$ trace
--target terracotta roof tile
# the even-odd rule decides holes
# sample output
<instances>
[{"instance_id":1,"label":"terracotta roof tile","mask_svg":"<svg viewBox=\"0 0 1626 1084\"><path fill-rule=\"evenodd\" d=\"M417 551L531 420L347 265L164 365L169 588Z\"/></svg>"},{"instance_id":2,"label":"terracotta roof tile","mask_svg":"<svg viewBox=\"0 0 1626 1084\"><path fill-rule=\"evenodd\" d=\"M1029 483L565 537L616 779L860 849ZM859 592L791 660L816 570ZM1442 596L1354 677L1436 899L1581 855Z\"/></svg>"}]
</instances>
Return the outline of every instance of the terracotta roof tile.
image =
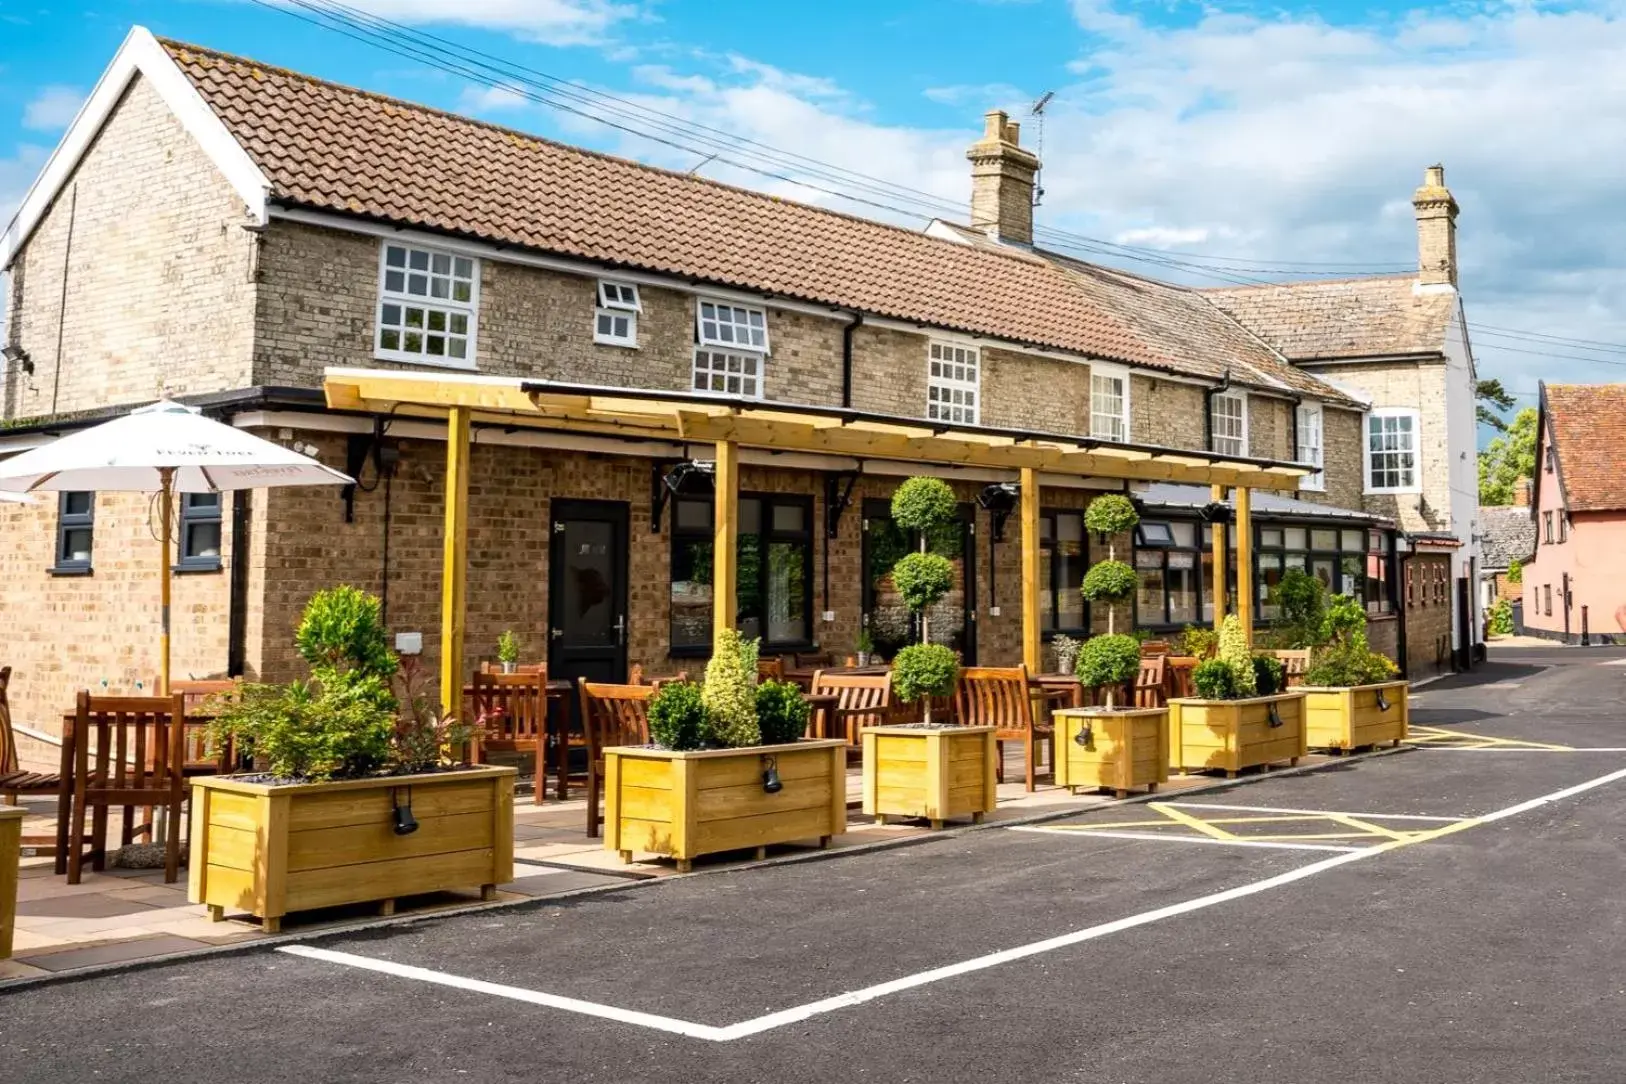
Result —
<instances>
[{"instance_id":1,"label":"terracotta roof tile","mask_svg":"<svg viewBox=\"0 0 1626 1084\"><path fill-rule=\"evenodd\" d=\"M1080 263L996 246L966 244L531 137L519 132L181 43L163 42L166 49L270 181L278 201L727 286L1180 373L1217 378L1229 367L1237 381L1345 400L1345 395L1293 368L1192 291Z\"/></svg>"},{"instance_id":2,"label":"terracotta roof tile","mask_svg":"<svg viewBox=\"0 0 1626 1084\"><path fill-rule=\"evenodd\" d=\"M1626 383L1591 385L1543 384L1543 404L1557 458L1567 508L1572 511L1626 510L1626 470L1622 469L1620 450L1626 447Z\"/></svg>"},{"instance_id":3,"label":"terracotta roof tile","mask_svg":"<svg viewBox=\"0 0 1626 1084\"><path fill-rule=\"evenodd\" d=\"M1457 304L1456 295L1449 291L1416 291L1417 275L1406 275L1207 289L1201 292L1229 314L1264 338L1289 359L1296 362L1361 357L1442 353Z\"/></svg>"}]
</instances>

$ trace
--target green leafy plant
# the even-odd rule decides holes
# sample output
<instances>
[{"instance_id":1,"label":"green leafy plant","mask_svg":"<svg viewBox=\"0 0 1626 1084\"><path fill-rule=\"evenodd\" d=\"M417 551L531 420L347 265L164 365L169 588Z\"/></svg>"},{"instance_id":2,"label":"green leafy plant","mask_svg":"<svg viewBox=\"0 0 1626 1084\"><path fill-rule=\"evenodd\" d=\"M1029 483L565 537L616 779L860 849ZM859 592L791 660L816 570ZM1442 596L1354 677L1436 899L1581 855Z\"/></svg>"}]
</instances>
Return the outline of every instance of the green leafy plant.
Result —
<instances>
[{"instance_id":1,"label":"green leafy plant","mask_svg":"<svg viewBox=\"0 0 1626 1084\"><path fill-rule=\"evenodd\" d=\"M1086 509L1085 522L1088 529L1110 537L1128 531L1139 523L1140 518L1131 500L1121 494L1104 494L1092 500Z\"/></svg>"},{"instance_id":2,"label":"green leafy plant","mask_svg":"<svg viewBox=\"0 0 1626 1084\"><path fill-rule=\"evenodd\" d=\"M1517 559L1511 560L1506 574L1508 583L1517 585L1522 583L1522 576L1523 562Z\"/></svg>"},{"instance_id":3,"label":"green leafy plant","mask_svg":"<svg viewBox=\"0 0 1626 1084\"><path fill-rule=\"evenodd\" d=\"M910 611L923 614L926 609L940 601L952 589L955 569L948 559L938 554L919 552L907 554L892 568L892 583Z\"/></svg>"},{"instance_id":4,"label":"green leafy plant","mask_svg":"<svg viewBox=\"0 0 1626 1084\"><path fill-rule=\"evenodd\" d=\"M1276 637L1284 648L1300 649L1318 646L1325 640L1325 619L1327 603L1326 587L1321 580L1298 569L1288 569L1270 595L1271 602L1279 607L1280 615L1276 630Z\"/></svg>"},{"instance_id":5,"label":"green leafy plant","mask_svg":"<svg viewBox=\"0 0 1626 1084\"><path fill-rule=\"evenodd\" d=\"M1183 631L1181 637L1181 647L1184 654L1189 657L1194 657L1200 660L1210 658L1218 649L1218 633L1206 626L1188 625Z\"/></svg>"},{"instance_id":6,"label":"green leafy plant","mask_svg":"<svg viewBox=\"0 0 1626 1084\"><path fill-rule=\"evenodd\" d=\"M1286 687L1285 665L1278 659L1270 655L1255 654L1252 659L1252 666L1257 696L1268 696L1284 691Z\"/></svg>"},{"instance_id":7,"label":"green leafy plant","mask_svg":"<svg viewBox=\"0 0 1626 1084\"><path fill-rule=\"evenodd\" d=\"M477 728L484 728L488 720L484 716L470 724L451 715L443 714L437 697L430 692L432 678L414 656L404 659L397 675L395 692L398 708L392 739L390 761L396 770L413 773L449 766L452 753L468 742Z\"/></svg>"},{"instance_id":8,"label":"green leafy plant","mask_svg":"<svg viewBox=\"0 0 1626 1084\"><path fill-rule=\"evenodd\" d=\"M945 696L953 691L958 674L959 662L957 655L947 646L932 644L917 644L901 648L894 660L891 675L892 687L901 701L909 703L925 698L925 723L931 724L931 698Z\"/></svg>"},{"instance_id":9,"label":"green leafy plant","mask_svg":"<svg viewBox=\"0 0 1626 1084\"><path fill-rule=\"evenodd\" d=\"M761 734L756 715L756 697L758 641L742 639L736 630L725 629L714 639L712 656L706 668L702 693L711 744L727 748L737 748L761 744Z\"/></svg>"},{"instance_id":10,"label":"green leafy plant","mask_svg":"<svg viewBox=\"0 0 1626 1084\"><path fill-rule=\"evenodd\" d=\"M520 654L520 643L513 630L509 629L500 634L497 645L497 656L500 662L511 665L517 664Z\"/></svg>"},{"instance_id":11,"label":"green leafy plant","mask_svg":"<svg viewBox=\"0 0 1626 1084\"><path fill-rule=\"evenodd\" d=\"M954 518L957 513L957 501L951 486L945 480L935 477L923 476L907 479L895 491L891 501L891 512L894 522L906 530L925 532Z\"/></svg>"},{"instance_id":12,"label":"green leafy plant","mask_svg":"<svg viewBox=\"0 0 1626 1084\"><path fill-rule=\"evenodd\" d=\"M1092 602L1105 602L1108 606L1108 633L1115 632L1115 619L1117 604L1132 597L1138 582L1134 570L1126 564L1112 559L1094 564L1086 573L1080 589L1083 596Z\"/></svg>"},{"instance_id":13,"label":"green leafy plant","mask_svg":"<svg viewBox=\"0 0 1626 1084\"><path fill-rule=\"evenodd\" d=\"M810 713L810 706L797 685L788 682L770 681L759 684L756 691L756 704L757 718L763 745L794 743L805 735Z\"/></svg>"},{"instance_id":14,"label":"green leafy plant","mask_svg":"<svg viewBox=\"0 0 1626 1084\"><path fill-rule=\"evenodd\" d=\"M1334 595L1328 600L1322 624L1322 643L1350 643L1358 638L1364 647L1365 642L1366 614L1364 605L1361 601L1346 595Z\"/></svg>"},{"instance_id":15,"label":"green leafy plant","mask_svg":"<svg viewBox=\"0 0 1626 1084\"><path fill-rule=\"evenodd\" d=\"M1207 700L1226 700L1236 698L1238 694L1236 688L1235 675L1231 666L1221 659L1215 658L1203 661L1194 668L1192 674L1193 685L1199 698Z\"/></svg>"},{"instance_id":16,"label":"green leafy plant","mask_svg":"<svg viewBox=\"0 0 1626 1084\"><path fill-rule=\"evenodd\" d=\"M1492 608L1489 616L1488 630L1491 635L1503 636L1513 634L1513 618L1511 605L1507 599L1499 599Z\"/></svg>"},{"instance_id":17,"label":"green leafy plant","mask_svg":"<svg viewBox=\"0 0 1626 1084\"><path fill-rule=\"evenodd\" d=\"M210 725L211 741L218 748L231 739L241 748L252 748L257 768L278 779L292 781L323 781L338 778L357 778L379 771L389 762L396 728L395 714L364 686L339 682L328 686L312 681L284 685L246 684L225 700Z\"/></svg>"},{"instance_id":18,"label":"green leafy plant","mask_svg":"<svg viewBox=\"0 0 1626 1084\"><path fill-rule=\"evenodd\" d=\"M1333 644L1317 652L1304 677L1304 685L1318 687L1354 687L1392 680L1398 673L1398 668L1392 661L1368 648L1363 636L1359 642Z\"/></svg>"},{"instance_id":19,"label":"green leafy plant","mask_svg":"<svg viewBox=\"0 0 1626 1084\"><path fill-rule=\"evenodd\" d=\"M1064 634L1057 634L1052 641L1052 645L1057 661L1058 670L1062 673L1074 673L1077 657L1081 647L1081 642Z\"/></svg>"},{"instance_id":20,"label":"green leafy plant","mask_svg":"<svg viewBox=\"0 0 1626 1084\"><path fill-rule=\"evenodd\" d=\"M686 681L673 681L665 684L651 699L648 709L648 720L651 739L664 748L676 751L699 749L706 743L709 731L706 708L700 686Z\"/></svg>"},{"instance_id":21,"label":"green leafy plant","mask_svg":"<svg viewBox=\"0 0 1626 1084\"><path fill-rule=\"evenodd\" d=\"M873 637L868 627L862 627L859 631L855 645L855 650L864 655L872 655L876 651Z\"/></svg>"},{"instance_id":22,"label":"green leafy plant","mask_svg":"<svg viewBox=\"0 0 1626 1084\"><path fill-rule=\"evenodd\" d=\"M314 669L339 672L358 671L387 679L395 673L398 663L382 621L380 598L352 586L341 585L319 591L308 601L295 637L297 651Z\"/></svg>"},{"instance_id":23,"label":"green leafy plant","mask_svg":"<svg viewBox=\"0 0 1626 1084\"><path fill-rule=\"evenodd\" d=\"M1109 634L1092 638L1084 643L1078 654L1077 675L1081 683L1092 688L1106 688L1107 709L1113 709L1116 692L1123 684L1137 677L1140 665L1140 645L1132 636Z\"/></svg>"},{"instance_id":24,"label":"green leafy plant","mask_svg":"<svg viewBox=\"0 0 1626 1084\"><path fill-rule=\"evenodd\" d=\"M1221 626L1217 659L1232 669L1236 697L1252 697L1256 692L1252 655L1246 632L1237 613L1226 616Z\"/></svg>"}]
</instances>

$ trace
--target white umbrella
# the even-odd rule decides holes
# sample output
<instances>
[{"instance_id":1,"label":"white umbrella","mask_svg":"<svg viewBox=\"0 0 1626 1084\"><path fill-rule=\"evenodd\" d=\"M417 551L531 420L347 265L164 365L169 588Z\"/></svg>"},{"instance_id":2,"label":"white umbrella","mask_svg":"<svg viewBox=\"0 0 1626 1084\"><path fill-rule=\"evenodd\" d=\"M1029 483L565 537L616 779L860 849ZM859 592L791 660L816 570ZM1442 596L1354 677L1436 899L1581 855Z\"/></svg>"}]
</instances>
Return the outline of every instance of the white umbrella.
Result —
<instances>
[{"instance_id":1,"label":"white umbrella","mask_svg":"<svg viewBox=\"0 0 1626 1084\"><path fill-rule=\"evenodd\" d=\"M35 491L112 491L157 492L161 495L161 694L168 693L170 670L170 551L173 495L283 486L352 483L351 478L314 460L256 436L202 416L196 409L166 399L114 420L64 437L52 443L0 462L0 499L15 499L15 495Z\"/></svg>"}]
</instances>

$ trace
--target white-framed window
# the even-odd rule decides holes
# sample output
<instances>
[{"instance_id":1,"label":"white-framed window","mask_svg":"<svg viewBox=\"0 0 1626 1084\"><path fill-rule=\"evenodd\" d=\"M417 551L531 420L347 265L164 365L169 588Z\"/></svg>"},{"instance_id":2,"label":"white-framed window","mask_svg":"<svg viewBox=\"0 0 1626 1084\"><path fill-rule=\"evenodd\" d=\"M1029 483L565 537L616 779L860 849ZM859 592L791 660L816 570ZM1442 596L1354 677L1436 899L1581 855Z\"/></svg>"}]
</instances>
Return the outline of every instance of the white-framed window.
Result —
<instances>
[{"instance_id":1,"label":"white-framed window","mask_svg":"<svg viewBox=\"0 0 1626 1084\"><path fill-rule=\"evenodd\" d=\"M1304 404L1297 407L1296 425L1297 433L1296 462L1315 467L1316 472L1301 479L1300 490L1325 491L1323 409L1320 404Z\"/></svg>"},{"instance_id":2,"label":"white-framed window","mask_svg":"<svg viewBox=\"0 0 1626 1084\"><path fill-rule=\"evenodd\" d=\"M697 306L697 342L703 347L718 347L728 350L744 350L765 354L769 352L765 310L725 302L701 299Z\"/></svg>"},{"instance_id":3,"label":"white-framed window","mask_svg":"<svg viewBox=\"0 0 1626 1084\"><path fill-rule=\"evenodd\" d=\"M694 355L693 386L696 391L724 394L757 399L762 398L762 378L763 354L697 348Z\"/></svg>"},{"instance_id":4,"label":"white-framed window","mask_svg":"<svg viewBox=\"0 0 1626 1084\"><path fill-rule=\"evenodd\" d=\"M977 424L979 415L980 381L980 354L978 348L954 343L933 341L929 343L926 418L958 424Z\"/></svg>"},{"instance_id":5,"label":"white-framed window","mask_svg":"<svg viewBox=\"0 0 1626 1084\"><path fill-rule=\"evenodd\" d=\"M1211 406L1212 451L1226 455L1247 456L1247 412L1246 395L1238 392L1213 394Z\"/></svg>"},{"instance_id":6,"label":"white-framed window","mask_svg":"<svg viewBox=\"0 0 1626 1084\"><path fill-rule=\"evenodd\" d=\"M386 241L381 246L379 299L376 325L375 355L379 358L470 369L475 367L475 335L478 304L478 259L411 245Z\"/></svg>"},{"instance_id":7,"label":"white-framed window","mask_svg":"<svg viewBox=\"0 0 1626 1084\"><path fill-rule=\"evenodd\" d=\"M1418 410L1386 408L1372 411L1367 418L1365 456L1366 493L1411 493L1421 491L1418 460L1420 447L1420 427Z\"/></svg>"},{"instance_id":8,"label":"white-framed window","mask_svg":"<svg viewBox=\"0 0 1626 1084\"><path fill-rule=\"evenodd\" d=\"M637 320L642 307L636 284L601 279L597 285L597 306L595 311L594 340L597 344L630 347L637 347Z\"/></svg>"},{"instance_id":9,"label":"white-framed window","mask_svg":"<svg viewBox=\"0 0 1626 1084\"><path fill-rule=\"evenodd\" d=\"M1096 439L1125 443L1129 438L1128 404L1128 377L1122 373L1101 372L1091 368L1090 436Z\"/></svg>"}]
</instances>

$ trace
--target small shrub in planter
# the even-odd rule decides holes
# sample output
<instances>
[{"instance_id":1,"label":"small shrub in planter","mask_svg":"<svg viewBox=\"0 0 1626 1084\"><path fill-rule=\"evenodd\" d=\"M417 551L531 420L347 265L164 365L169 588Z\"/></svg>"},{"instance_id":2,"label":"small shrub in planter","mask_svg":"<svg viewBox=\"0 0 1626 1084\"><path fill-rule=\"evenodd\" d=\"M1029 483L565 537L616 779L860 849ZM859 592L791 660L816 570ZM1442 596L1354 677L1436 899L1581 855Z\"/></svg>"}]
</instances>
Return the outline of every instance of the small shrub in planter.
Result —
<instances>
[{"instance_id":1,"label":"small shrub in planter","mask_svg":"<svg viewBox=\"0 0 1626 1084\"><path fill-rule=\"evenodd\" d=\"M357 671L387 679L396 672L399 663L382 622L380 598L352 586L343 585L318 591L308 602L295 636L297 651L314 670Z\"/></svg>"},{"instance_id":2,"label":"small shrub in planter","mask_svg":"<svg viewBox=\"0 0 1626 1084\"><path fill-rule=\"evenodd\" d=\"M725 748L737 748L762 744L762 734L757 720L756 697L758 640L743 640L736 630L728 629L718 635L713 645L713 655L707 666L701 694L706 713L709 744Z\"/></svg>"},{"instance_id":3,"label":"small shrub in planter","mask_svg":"<svg viewBox=\"0 0 1626 1084\"><path fill-rule=\"evenodd\" d=\"M1317 646L1326 640L1325 624L1327 604L1327 589L1320 579L1297 569L1288 569L1271 594L1271 602L1279 608L1280 618L1276 627L1275 638L1285 649L1303 649Z\"/></svg>"},{"instance_id":4,"label":"small shrub in planter","mask_svg":"<svg viewBox=\"0 0 1626 1084\"><path fill-rule=\"evenodd\" d=\"M1078 652L1077 675L1081 683L1092 688L1105 687L1108 711L1113 709L1115 696L1124 683L1134 679L1138 675L1140 664L1140 643L1129 635L1108 635L1091 637Z\"/></svg>"},{"instance_id":5,"label":"small shrub in planter","mask_svg":"<svg viewBox=\"0 0 1626 1084\"><path fill-rule=\"evenodd\" d=\"M666 683L650 701L648 712L649 731L652 740L663 748L679 751L699 749L705 745L708 732L706 710L700 686L686 681Z\"/></svg>"},{"instance_id":6,"label":"small shrub in planter","mask_svg":"<svg viewBox=\"0 0 1626 1084\"><path fill-rule=\"evenodd\" d=\"M1218 647L1218 634L1213 630L1204 626L1188 625L1184 630L1181 637L1181 645L1184 655L1202 660L1211 658L1216 652Z\"/></svg>"},{"instance_id":7,"label":"small shrub in planter","mask_svg":"<svg viewBox=\"0 0 1626 1084\"><path fill-rule=\"evenodd\" d=\"M894 659L891 677L893 688L901 701L910 704L925 697L925 723L931 725L931 697L946 696L953 691L958 672L958 658L952 650L944 645L918 644L902 648Z\"/></svg>"},{"instance_id":8,"label":"small shrub in planter","mask_svg":"<svg viewBox=\"0 0 1626 1084\"><path fill-rule=\"evenodd\" d=\"M1192 675L1193 685L1198 697L1205 700L1229 700L1237 697L1235 677L1232 667L1224 661L1216 658L1205 660L1194 668Z\"/></svg>"},{"instance_id":9,"label":"small shrub in planter","mask_svg":"<svg viewBox=\"0 0 1626 1084\"><path fill-rule=\"evenodd\" d=\"M1116 535L1128 531L1137 525L1140 518L1131 500L1121 494L1104 494L1092 500L1086 511L1085 519L1086 525L1090 530L1106 536Z\"/></svg>"},{"instance_id":10,"label":"small shrub in planter","mask_svg":"<svg viewBox=\"0 0 1626 1084\"><path fill-rule=\"evenodd\" d=\"M758 685L756 693L756 711L762 743L766 745L786 744L797 741L805 735L810 713L810 706L797 685L788 682L768 681Z\"/></svg>"},{"instance_id":11,"label":"small shrub in planter","mask_svg":"<svg viewBox=\"0 0 1626 1084\"><path fill-rule=\"evenodd\" d=\"M497 656L499 661L503 666L505 672L512 672L518 661L520 653L520 645L517 637L511 629L503 632L499 637L497 645Z\"/></svg>"},{"instance_id":12,"label":"small shrub in planter","mask_svg":"<svg viewBox=\"0 0 1626 1084\"><path fill-rule=\"evenodd\" d=\"M1078 655L1082 645L1079 641L1063 634L1059 634L1054 637L1052 644L1056 656L1058 671L1064 674L1074 674Z\"/></svg>"},{"instance_id":13,"label":"small shrub in planter","mask_svg":"<svg viewBox=\"0 0 1626 1084\"><path fill-rule=\"evenodd\" d=\"M1252 663L1257 696L1269 696L1285 690L1285 666L1279 659L1269 655L1254 655Z\"/></svg>"},{"instance_id":14,"label":"small shrub in planter","mask_svg":"<svg viewBox=\"0 0 1626 1084\"><path fill-rule=\"evenodd\" d=\"M1218 660L1226 664L1232 672L1236 698L1256 696L1256 686L1251 651L1246 634L1238 615L1231 614L1226 616L1221 626L1219 643Z\"/></svg>"}]
</instances>

